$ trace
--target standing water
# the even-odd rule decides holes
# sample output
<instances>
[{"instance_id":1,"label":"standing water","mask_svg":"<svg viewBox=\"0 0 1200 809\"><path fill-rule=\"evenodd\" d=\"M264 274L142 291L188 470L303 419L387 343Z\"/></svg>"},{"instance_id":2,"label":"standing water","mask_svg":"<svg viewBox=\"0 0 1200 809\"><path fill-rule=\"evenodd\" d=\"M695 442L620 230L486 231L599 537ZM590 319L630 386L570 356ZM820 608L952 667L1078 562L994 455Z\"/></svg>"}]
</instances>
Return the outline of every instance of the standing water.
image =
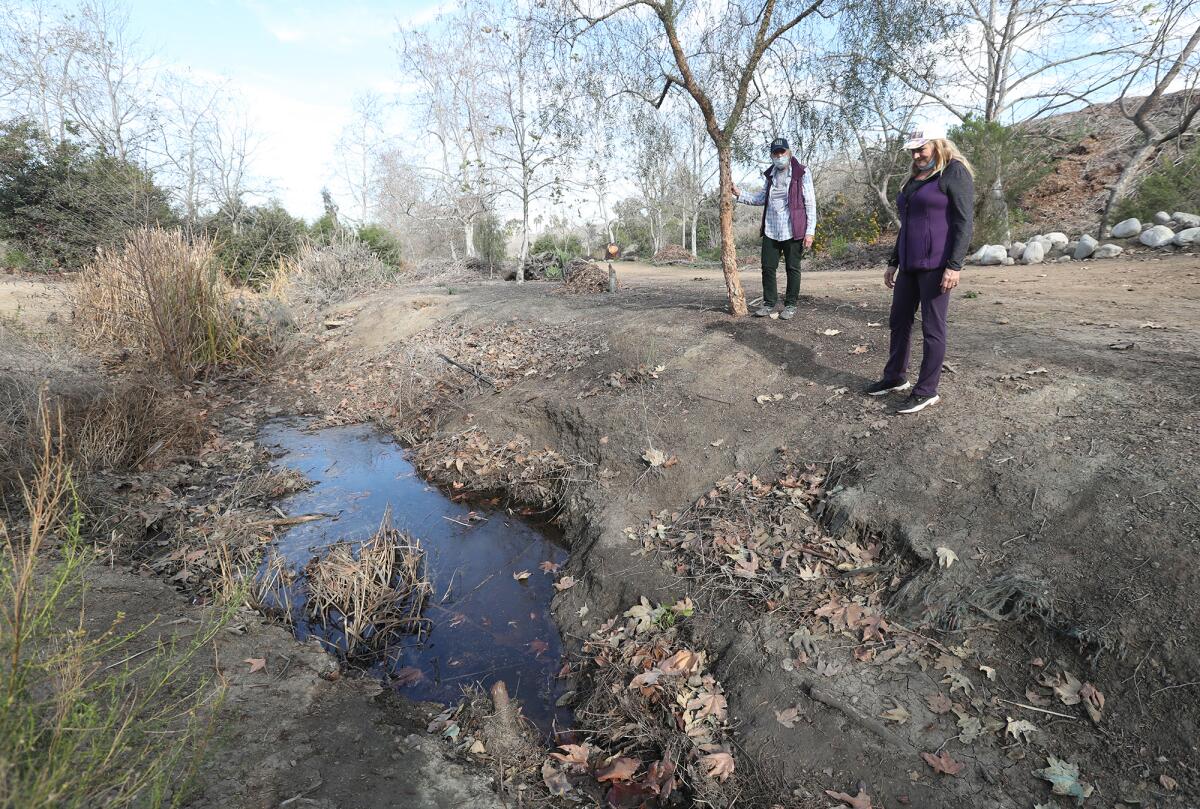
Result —
<instances>
[{"instance_id":1,"label":"standing water","mask_svg":"<svg viewBox=\"0 0 1200 809\"><path fill-rule=\"evenodd\" d=\"M276 421L265 426L259 441L283 453L278 463L302 472L314 485L279 504L290 516L323 513L331 516L292 527L278 541L276 550L297 573L314 557L322 557L330 546L344 541L356 546L374 535L390 506L392 526L417 538L426 553L426 567L432 588L425 611L430 631L406 639L369 669L414 699L451 703L461 698L463 686L481 683L485 688L502 679L512 695L523 701L525 714L546 731L556 716L561 723L567 715L555 707L562 641L548 609L554 593L553 574L540 569L545 561L553 568L565 561L566 551L550 539L546 532L504 512L456 503L419 477L403 449L373 427L358 424L309 432L295 423ZM316 636L332 651L337 643L322 625L304 620L302 603L293 603L296 637Z\"/></svg>"}]
</instances>

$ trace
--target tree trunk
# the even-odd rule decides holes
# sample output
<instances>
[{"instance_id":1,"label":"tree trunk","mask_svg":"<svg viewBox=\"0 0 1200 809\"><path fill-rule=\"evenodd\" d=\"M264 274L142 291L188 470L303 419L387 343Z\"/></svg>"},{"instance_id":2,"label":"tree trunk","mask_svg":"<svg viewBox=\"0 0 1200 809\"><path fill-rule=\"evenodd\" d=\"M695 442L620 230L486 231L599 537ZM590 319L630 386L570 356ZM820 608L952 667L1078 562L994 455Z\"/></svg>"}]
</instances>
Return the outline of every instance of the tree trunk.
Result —
<instances>
[{"instance_id":1,"label":"tree trunk","mask_svg":"<svg viewBox=\"0 0 1200 809\"><path fill-rule=\"evenodd\" d=\"M466 257L473 258L477 256L477 253L474 241L474 237L473 222L467 221L463 223L464 231L464 249Z\"/></svg>"},{"instance_id":2,"label":"tree trunk","mask_svg":"<svg viewBox=\"0 0 1200 809\"><path fill-rule=\"evenodd\" d=\"M1109 235L1109 225L1115 205L1127 195L1138 170L1153 154L1157 147L1156 143L1152 141L1144 144L1132 155L1122 170L1121 174L1110 190L1101 216L1097 232L1097 239L1103 239Z\"/></svg>"},{"instance_id":3,"label":"tree trunk","mask_svg":"<svg viewBox=\"0 0 1200 809\"><path fill-rule=\"evenodd\" d=\"M527 259L529 242L528 243L529 201L527 196L523 196L522 202L523 206L522 231L521 243L515 277L518 283L524 283L524 265Z\"/></svg>"},{"instance_id":4,"label":"tree trunk","mask_svg":"<svg viewBox=\"0 0 1200 809\"><path fill-rule=\"evenodd\" d=\"M698 256L697 233L698 228L699 210L697 209L693 211L691 226L691 252L694 258Z\"/></svg>"},{"instance_id":5,"label":"tree trunk","mask_svg":"<svg viewBox=\"0 0 1200 809\"><path fill-rule=\"evenodd\" d=\"M748 312L737 263L733 223L734 205L732 194L733 183L732 178L731 151L729 145L720 145L718 149L719 175L719 203L722 267L727 289L730 313L735 316L744 316Z\"/></svg>"},{"instance_id":6,"label":"tree trunk","mask_svg":"<svg viewBox=\"0 0 1200 809\"><path fill-rule=\"evenodd\" d=\"M901 224L897 212L893 203L888 197L886 191L886 178L884 187L872 186L880 205L886 213L892 226L896 229L899 230Z\"/></svg>"},{"instance_id":7,"label":"tree trunk","mask_svg":"<svg viewBox=\"0 0 1200 809\"><path fill-rule=\"evenodd\" d=\"M997 175L990 188L984 202L984 210L990 216L995 217L1002 226L1001 237L1000 241L1008 245L1011 239L1011 234L1009 214L1005 198L1002 172L998 170Z\"/></svg>"}]
</instances>

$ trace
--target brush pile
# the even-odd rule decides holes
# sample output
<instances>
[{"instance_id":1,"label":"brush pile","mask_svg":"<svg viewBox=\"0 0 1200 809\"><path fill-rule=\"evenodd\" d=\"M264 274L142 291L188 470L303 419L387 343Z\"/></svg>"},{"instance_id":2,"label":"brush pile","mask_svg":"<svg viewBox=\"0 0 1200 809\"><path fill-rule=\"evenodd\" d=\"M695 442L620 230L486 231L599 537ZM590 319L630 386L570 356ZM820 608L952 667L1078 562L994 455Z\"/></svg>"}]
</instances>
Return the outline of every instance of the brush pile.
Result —
<instances>
[{"instance_id":1,"label":"brush pile","mask_svg":"<svg viewBox=\"0 0 1200 809\"><path fill-rule=\"evenodd\" d=\"M583 259L573 259L567 266L565 276L565 282L561 289L564 294L599 294L608 291L609 275L607 270L602 268L594 262Z\"/></svg>"},{"instance_id":2,"label":"brush pile","mask_svg":"<svg viewBox=\"0 0 1200 809\"><path fill-rule=\"evenodd\" d=\"M306 585L306 618L329 633L328 637L350 661L371 660L386 652L399 635L419 634L427 627L423 612L431 588L425 567L425 553L416 539L392 527L389 512L376 533L359 547L343 542L333 546L326 555L309 563L304 570Z\"/></svg>"},{"instance_id":3,"label":"brush pile","mask_svg":"<svg viewBox=\"0 0 1200 809\"><path fill-rule=\"evenodd\" d=\"M575 708L584 744L564 744L542 766L542 780L551 793L560 796L573 791L603 791L606 807L674 806L685 800L699 804L730 805L724 784L736 770L728 735L727 703L722 687L706 669L706 654L688 647L682 622L694 612L689 598L670 605L653 605L644 598L621 616L609 620L586 641L571 673L587 684L584 701Z\"/></svg>"},{"instance_id":4,"label":"brush pile","mask_svg":"<svg viewBox=\"0 0 1200 809\"><path fill-rule=\"evenodd\" d=\"M654 255L653 263L658 264L674 264L691 263L695 261L695 258L688 249L677 245L666 245Z\"/></svg>"}]
</instances>

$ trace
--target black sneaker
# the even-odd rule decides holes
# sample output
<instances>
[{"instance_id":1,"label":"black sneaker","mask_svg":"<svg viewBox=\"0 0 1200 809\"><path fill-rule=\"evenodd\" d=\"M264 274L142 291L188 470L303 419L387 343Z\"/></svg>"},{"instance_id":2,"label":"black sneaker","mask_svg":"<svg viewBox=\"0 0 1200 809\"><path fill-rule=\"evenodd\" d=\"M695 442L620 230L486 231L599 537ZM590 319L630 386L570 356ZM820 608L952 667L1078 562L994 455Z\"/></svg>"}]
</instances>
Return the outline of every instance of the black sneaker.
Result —
<instances>
[{"instance_id":1,"label":"black sneaker","mask_svg":"<svg viewBox=\"0 0 1200 809\"><path fill-rule=\"evenodd\" d=\"M909 414L916 413L940 401L940 396L936 394L929 396L922 396L914 393L909 395L903 404L895 411L899 414Z\"/></svg>"},{"instance_id":2,"label":"black sneaker","mask_svg":"<svg viewBox=\"0 0 1200 809\"><path fill-rule=\"evenodd\" d=\"M893 392L902 392L912 388L912 383L903 380L895 381L882 380L871 384L864 388L864 393L871 396L878 396Z\"/></svg>"}]
</instances>

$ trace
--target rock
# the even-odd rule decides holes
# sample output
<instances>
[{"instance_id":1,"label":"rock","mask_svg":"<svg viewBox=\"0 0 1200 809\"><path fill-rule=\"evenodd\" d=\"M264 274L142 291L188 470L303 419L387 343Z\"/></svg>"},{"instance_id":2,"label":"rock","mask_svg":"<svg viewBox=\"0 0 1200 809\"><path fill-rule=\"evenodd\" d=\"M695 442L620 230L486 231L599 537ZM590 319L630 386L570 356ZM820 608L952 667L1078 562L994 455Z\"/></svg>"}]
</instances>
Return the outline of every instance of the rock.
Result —
<instances>
[{"instance_id":1,"label":"rock","mask_svg":"<svg viewBox=\"0 0 1200 809\"><path fill-rule=\"evenodd\" d=\"M1006 256L1001 263L1006 266L1011 266L1015 264L1015 260L1010 256Z\"/></svg>"},{"instance_id":2,"label":"rock","mask_svg":"<svg viewBox=\"0 0 1200 809\"><path fill-rule=\"evenodd\" d=\"M1045 234L1045 238L1050 241L1054 248L1058 248L1066 246L1070 241L1066 234L1061 232L1052 232Z\"/></svg>"},{"instance_id":3,"label":"rock","mask_svg":"<svg viewBox=\"0 0 1200 809\"><path fill-rule=\"evenodd\" d=\"M1179 246L1190 246L1200 241L1200 227L1189 227L1176 234L1172 242Z\"/></svg>"},{"instance_id":4,"label":"rock","mask_svg":"<svg viewBox=\"0 0 1200 809\"><path fill-rule=\"evenodd\" d=\"M1071 255L1064 255L1057 258L1055 263L1067 263L1072 261Z\"/></svg>"},{"instance_id":5,"label":"rock","mask_svg":"<svg viewBox=\"0 0 1200 809\"><path fill-rule=\"evenodd\" d=\"M1038 264L1044 260L1046 252L1045 245L1041 240L1035 239L1030 242L1026 245L1022 255L1022 262L1027 265Z\"/></svg>"},{"instance_id":6,"label":"rock","mask_svg":"<svg viewBox=\"0 0 1200 809\"><path fill-rule=\"evenodd\" d=\"M1122 221L1113 226L1111 233L1112 238L1132 238L1138 236L1141 231L1141 224L1139 220L1135 218L1131 218Z\"/></svg>"},{"instance_id":7,"label":"rock","mask_svg":"<svg viewBox=\"0 0 1200 809\"><path fill-rule=\"evenodd\" d=\"M1175 234L1170 228L1160 224L1142 233L1139 239L1141 243L1150 247L1159 248L1168 245L1173 241Z\"/></svg>"},{"instance_id":8,"label":"rock","mask_svg":"<svg viewBox=\"0 0 1200 809\"><path fill-rule=\"evenodd\" d=\"M1175 223L1185 229L1200 227L1200 215L1193 214L1182 212L1173 212L1172 217Z\"/></svg>"},{"instance_id":9,"label":"rock","mask_svg":"<svg viewBox=\"0 0 1200 809\"><path fill-rule=\"evenodd\" d=\"M1153 219L1154 223L1158 225L1165 225L1171 221L1171 214L1164 211L1159 211L1154 214Z\"/></svg>"},{"instance_id":10,"label":"rock","mask_svg":"<svg viewBox=\"0 0 1200 809\"><path fill-rule=\"evenodd\" d=\"M1008 253L1009 257L1016 259L1020 258L1023 254L1026 245L1022 242L1013 242L1008 249Z\"/></svg>"},{"instance_id":11,"label":"rock","mask_svg":"<svg viewBox=\"0 0 1200 809\"><path fill-rule=\"evenodd\" d=\"M1007 249L1002 245L984 245L977 254L978 258L978 263L982 265L1000 265L1007 256Z\"/></svg>"},{"instance_id":12,"label":"rock","mask_svg":"<svg viewBox=\"0 0 1200 809\"><path fill-rule=\"evenodd\" d=\"M1079 242L1075 240L1072 240L1062 247L1061 253L1067 255L1073 255Z\"/></svg>"},{"instance_id":13,"label":"rock","mask_svg":"<svg viewBox=\"0 0 1200 809\"><path fill-rule=\"evenodd\" d=\"M1097 247L1095 251L1092 255L1093 258L1102 259L1113 258L1124 252L1124 247L1115 244L1107 243Z\"/></svg>"},{"instance_id":14,"label":"rock","mask_svg":"<svg viewBox=\"0 0 1200 809\"><path fill-rule=\"evenodd\" d=\"M1080 238L1072 254L1073 260L1082 260L1092 256L1099 244L1097 240L1089 234L1083 234Z\"/></svg>"}]
</instances>

